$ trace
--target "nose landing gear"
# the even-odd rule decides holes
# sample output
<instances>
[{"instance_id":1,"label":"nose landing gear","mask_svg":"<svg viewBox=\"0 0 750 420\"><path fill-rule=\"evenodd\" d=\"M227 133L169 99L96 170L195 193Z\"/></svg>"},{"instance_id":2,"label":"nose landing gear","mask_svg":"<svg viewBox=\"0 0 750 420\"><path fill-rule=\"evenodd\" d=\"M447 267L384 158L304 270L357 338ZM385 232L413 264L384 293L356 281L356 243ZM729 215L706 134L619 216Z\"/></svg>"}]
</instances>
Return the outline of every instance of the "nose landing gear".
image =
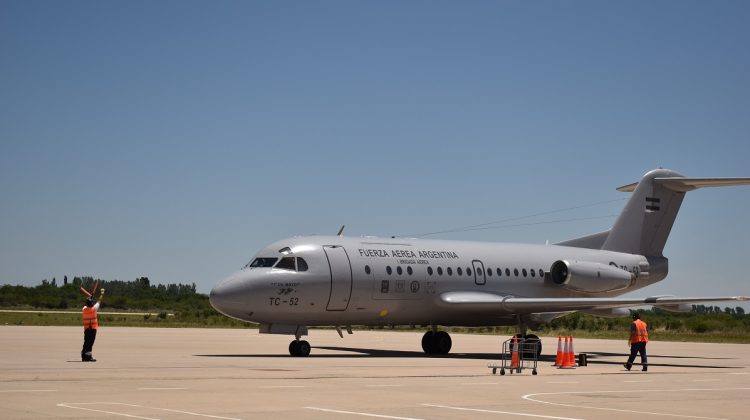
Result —
<instances>
[{"instance_id":1,"label":"nose landing gear","mask_svg":"<svg viewBox=\"0 0 750 420\"><path fill-rule=\"evenodd\" d=\"M305 357L309 356L311 349L309 342L302 340L297 339L291 342L289 346L289 352L291 356L298 357Z\"/></svg>"}]
</instances>

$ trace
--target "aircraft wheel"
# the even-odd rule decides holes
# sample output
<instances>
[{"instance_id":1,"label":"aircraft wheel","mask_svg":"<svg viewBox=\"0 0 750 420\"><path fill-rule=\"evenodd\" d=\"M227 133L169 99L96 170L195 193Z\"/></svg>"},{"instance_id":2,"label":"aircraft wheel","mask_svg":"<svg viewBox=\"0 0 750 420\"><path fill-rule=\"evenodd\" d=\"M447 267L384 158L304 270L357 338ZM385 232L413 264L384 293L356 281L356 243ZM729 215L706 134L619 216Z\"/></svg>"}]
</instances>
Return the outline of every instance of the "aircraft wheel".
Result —
<instances>
[{"instance_id":1,"label":"aircraft wheel","mask_svg":"<svg viewBox=\"0 0 750 420\"><path fill-rule=\"evenodd\" d=\"M427 354L435 354L435 349L434 341L435 333L432 331L427 331L423 336L421 343L423 350Z\"/></svg>"},{"instance_id":2,"label":"aircraft wheel","mask_svg":"<svg viewBox=\"0 0 750 420\"><path fill-rule=\"evenodd\" d=\"M435 334L434 339L434 345L435 353L440 354L448 354L452 346L452 341L450 335L444 331L440 331Z\"/></svg>"},{"instance_id":3,"label":"aircraft wheel","mask_svg":"<svg viewBox=\"0 0 750 420\"><path fill-rule=\"evenodd\" d=\"M298 348L298 356L305 357L309 356L311 349L309 342L302 340L303 341L299 341Z\"/></svg>"},{"instance_id":4,"label":"aircraft wheel","mask_svg":"<svg viewBox=\"0 0 750 420\"><path fill-rule=\"evenodd\" d=\"M542 345L541 341L538 336L537 336L533 334L530 334L526 336L527 340L527 344L528 343L536 342L536 358L538 359L542 352Z\"/></svg>"},{"instance_id":5,"label":"aircraft wheel","mask_svg":"<svg viewBox=\"0 0 750 420\"><path fill-rule=\"evenodd\" d=\"M309 356L311 350L311 346L307 341L303 340L299 341L300 340L295 340L290 343L289 348L289 352L291 356L298 357L305 357Z\"/></svg>"}]
</instances>

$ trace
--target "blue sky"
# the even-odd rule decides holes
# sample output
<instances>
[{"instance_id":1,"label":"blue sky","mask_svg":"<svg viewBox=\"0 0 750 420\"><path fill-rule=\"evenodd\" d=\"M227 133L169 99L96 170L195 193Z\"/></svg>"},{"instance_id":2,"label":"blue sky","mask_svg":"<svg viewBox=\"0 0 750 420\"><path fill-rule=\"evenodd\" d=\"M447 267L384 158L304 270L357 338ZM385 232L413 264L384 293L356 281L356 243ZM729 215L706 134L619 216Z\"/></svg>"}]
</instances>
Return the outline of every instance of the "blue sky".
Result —
<instances>
[{"instance_id":1,"label":"blue sky","mask_svg":"<svg viewBox=\"0 0 750 420\"><path fill-rule=\"evenodd\" d=\"M515 222L534 222L576 218L596 219L433 235L443 239L545 243L608 229L627 196L614 188L637 180L644 172L662 165L690 176L750 176L750 2L650 2L360 1L251 1L71 2L2 0L0 12L0 284L38 284L43 278L83 275L127 281L143 275L158 283L196 283L204 293L219 279L240 267L266 243L298 234L334 234L342 223L348 235L388 235L430 232L606 201L610 203ZM672 266L669 278L641 294L750 294L744 263L750 251L750 187L702 190L688 194L666 248Z\"/></svg>"}]
</instances>

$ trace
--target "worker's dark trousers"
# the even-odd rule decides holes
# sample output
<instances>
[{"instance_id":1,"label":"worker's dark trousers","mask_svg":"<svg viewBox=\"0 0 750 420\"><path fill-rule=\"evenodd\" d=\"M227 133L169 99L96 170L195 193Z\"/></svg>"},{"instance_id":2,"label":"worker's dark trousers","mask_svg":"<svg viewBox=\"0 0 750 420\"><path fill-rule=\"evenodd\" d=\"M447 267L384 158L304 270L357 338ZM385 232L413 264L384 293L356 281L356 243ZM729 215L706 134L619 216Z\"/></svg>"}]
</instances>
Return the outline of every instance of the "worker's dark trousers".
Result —
<instances>
[{"instance_id":1,"label":"worker's dark trousers","mask_svg":"<svg viewBox=\"0 0 750 420\"><path fill-rule=\"evenodd\" d=\"M631 344L631 352L627 362L627 366L632 366L636 356L636 354L640 353L641 361L642 366L646 369L647 365L646 342L639 342Z\"/></svg>"},{"instance_id":2,"label":"worker's dark trousers","mask_svg":"<svg viewBox=\"0 0 750 420\"><path fill-rule=\"evenodd\" d=\"M92 328L84 329L84 341L82 349L81 354L82 361L88 361L92 359L92 351L96 336L97 330Z\"/></svg>"}]
</instances>

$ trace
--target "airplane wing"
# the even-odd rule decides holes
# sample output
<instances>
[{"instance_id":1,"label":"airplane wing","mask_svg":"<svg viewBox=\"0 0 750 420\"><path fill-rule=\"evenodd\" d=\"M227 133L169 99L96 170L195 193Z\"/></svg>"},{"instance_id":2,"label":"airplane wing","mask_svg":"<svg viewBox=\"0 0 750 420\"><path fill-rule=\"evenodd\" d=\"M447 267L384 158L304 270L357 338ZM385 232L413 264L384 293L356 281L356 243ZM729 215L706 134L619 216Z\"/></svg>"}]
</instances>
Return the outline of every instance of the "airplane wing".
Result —
<instances>
[{"instance_id":1,"label":"airplane wing","mask_svg":"<svg viewBox=\"0 0 750 420\"><path fill-rule=\"evenodd\" d=\"M618 308L647 305L670 307L675 307L682 304L692 304L706 302L748 301L750 298L742 296L728 297L696 297L682 298L667 296L659 296L643 298L527 298L501 295L484 292L459 291L455 292L445 292L440 295L441 302L448 306L454 307L473 308L479 310L495 309L509 314L526 313L558 312L599 309Z\"/></svg>"}]
</instances>

